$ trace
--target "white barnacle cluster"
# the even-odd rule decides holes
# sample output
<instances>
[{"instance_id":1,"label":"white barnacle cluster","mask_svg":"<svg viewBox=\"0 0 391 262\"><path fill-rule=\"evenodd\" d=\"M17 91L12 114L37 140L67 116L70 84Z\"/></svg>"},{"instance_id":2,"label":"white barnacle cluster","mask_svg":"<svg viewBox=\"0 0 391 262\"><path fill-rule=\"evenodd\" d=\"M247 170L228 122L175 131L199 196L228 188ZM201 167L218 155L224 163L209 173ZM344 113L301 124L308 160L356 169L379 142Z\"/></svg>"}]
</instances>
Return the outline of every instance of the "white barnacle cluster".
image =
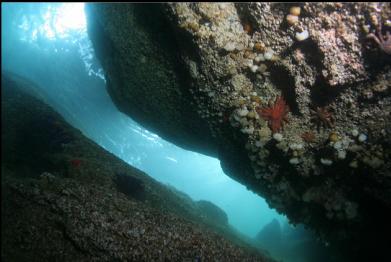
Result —
<instances>
[{"instance_id":1,"label":"white barnacle cluster","mask_svg":"<svg viewBox=\"0 0 391 262\"><path fill-rule=\"evenodd\" d=\"M277 142L281 142L283 139L283 135L280 133L274 133L273 136L273 140L274 138Z\"/></svg>"},{"instance_id":2,"label":"white barnacle cluster","mask_svg":"<svg viewBox=\"0 0 391 262\"><path fill-rule=\"evenodd\" d=\"M330 158L326 158L326 157L320 159L321 164L327 166L332 165L334 161L342 160L346 159L348 151L352 151L353 153L355 146L354 148L355 143L354 138L359 136L359 132L355 129L354 128L351 132L353 139L347 135L341 136L340 136L333 132L330 136L329 141L330 139L329 145L334 151L334 157ZM356 163L353 163L353 166L356 166Z\"/></svg>"},{"instance_id":3,"label":"white barnacle cluster","mask_svg":"<svg viewBox=\"0 0 391 262\"><path fill-rule=\"evenodd\" d=\"M290 13L286 16L286 20L289 25L291 26L296 25L299 21L299 17L301 12L301 8L297 6L292 6L290 9Z\"/></svg>"},{"instance_id":4,"label":"white barnacle cluster","mask_svg":"<svg viewBox=\"0 0 391 262\"><path fill-rule=\"evenodd\" d=\"M260 53L257 53L252 60L249 60L247 65L251 72L260 76L268 76L269 74L267 66L264 62L267 61L272 61L276 59L277 59L277 57L272 49L268 48L264 52Z\"/></svg>"},{"instance_id":5,"label":"white barnacle cluster","mask_svg":"<svg viewBox=\"0 0 391 262\"><path fill-rule=\"evenodd\" d=\"M254 49L255 53L254 53L249 57L252 58L248 60L247 65L251 72L255 74L260 77L264 76L268 76L270 74L267 70L268 68L265 62L270 61L275 61L279 58L271 48L266 48L264 44L262 43L256 42L258 43L250 43L249 47Z\"/></svg>"},{"instance_id":6,"label":"white barnacle cluster","mask_svg":"<svg viewBox=\"0 0 391 262\"><path fill-rule=\"evenodd\" d=\"M303 144L301 139L292 139L284 138L282 134L280 133L274 133L272 137L277 142L276 144L276 148L280 150L286 154L289 158L289 163L292 165L297 165L303 163L304 159L303 158L305 151L304 144Z\"/></svg>"},{"instance_id":7,"label":"white barnacle cluster","mask_svg":"<svg viewBox=\"0 0 391 262\"><path fill-rule=\"evenodd\" d=\"M328 201L324 205L327 212L326 217L330 219L347 220L351 220L357 217L358 213L358 204L352 201L347 200L346 198L338 194L336 195L335 195Z\"/></svg>"},{"instance_id":8,"label":"white barnacle cluster","mask_svg":"<svg viewBox=\"0 0 391 262\"><path fill-rule=\"evenodd\" d=\"M359 167L360 163L370 167L374 169L377 169L384 165L385 161L384 160L384 151L382 146L378 145L370 145L366 143L368 136L364 133L360 132L355 128L351 130L351 135L353 139L350 140L349 148L347 150L352 153L353 157L349 164L350 167L355 169Z\"/></svg>"},{"instance_id":9,"label":"white barnacle cluster","mask_svg":"<svg viewBox=\"0 0 391 262\"><path fill-rule=\"evenodd\" d=\"M374 169L377 169L381 167L385 164L385 159L384 150L381 145L371 145L371 146L363 144L364 140L363 138L361 142L358 135L357 137L358 143L354 143L349 147L349 151L353 153L354 157L349 165L352 168L359 168L360 163L370 167ZM365 137L366 139L366 134Z\"/></svg>"},{"instance_id":10,"label":"white barnacle cluster","mask_svg":"<svg viewBox=\"0 0 391 262\"><path fill-rule=\"evenodd\" d=\"M345 136L336 140L337 141L331 141L330 144L335 150L336 152L336 157L339 161L340 160L346 159L347 153L347 151L349 151L357 153L357 152L362 150L362 147L359 145L364 143L367 139L367 135L363 133L361 133L355 128L353 128L350 133L350 138L349 136ZM353 168L357 168L358 164L357 159L353 159L349 165ZM328 163L327 160L326 163Z\"/></svg>"},{"instance_id":11,"label":"white barnacle cluster","mask_svg":"<svg viewBox=\"0 0 391 262\"><path fill-rule=\"evenodd\" d=\"M302 156L304 152L304 145L301 143L293 143L289 144L289 147L291 154L292 157L290 158L289 163L293 165L297 165L301 163L302 162L300 159Z\"/></svg>"},{"instance_id":12,"label":"white barnacle cluster","mask_svg":"<svg viewBox=\"0 0 391 262\"><path fill-rule=\"evenodd\" d=\"M264 145L269 142L272 137L271 130L266 126L262 126L254 131L253 135L251 140L246 143L246 149L248 153L249 158L251 161L251 165L254 172L254 176L256 180L262 179L266 180L271 181L278 172L278 168L276 167L273 168L273 165L267 164L267 163L271 162L266 160L270 157L270 151ZM276 133L273 135L273 139L279 140L278 144L284 143L284 140L282 134Z\"/></svg>"},{"instance_id":13,"label":"white barnacle cluster","mask_svg":"<svg viewBox=\"0 0 391 262\"><path fill-rule=\"evenodd\" d=\"M253 135L254 131L255 131L254 120L258 118L258 114L253 110L255 110L252 105L246 106L244 103L241 107L235 110L232 118L231 119L231 125L234 127L241 127L240 131L245 134L252 135Z\"/></svg>"},{"instance_id":14,"label":"white barnacle cluster","mask_svg":"<svg viewBox=\"0 0 391 262\"><path fill-rule=\"evenodd\" d=\"M292 6L289 13L286 17L286 22L287 22L289 26L294 26L296 30L297 29L300 29L300 31L295 33L295 39L298 41L303 41L309 38L309 34L308 30L305 30L297 27L297 26L299 22L299 17L301 12L301 8L298 6Z\"/></svg>"},{"instance_id":15,"label":"white barnacle cluster","mask_svg":"<svg viewBox=\"0 0 391 262\"><path fill-rule=\"evenodd\" d=\"M330 142L330 145L335 149L337 158L338 159L342 160L346 158L347 153L346 149L347 150L349 146L353 141L353 140L346 136L334 142Z\"/></svg>"},{"instance_id":16,"label":"white barnacle cluster","mask_svg":"<svg viewBox=\"0 0 391 262\"><path fill-rule=\"evenodd\" d=\"M266 177L264 177L267 172L266 171L266 162L263 160L269 156L269 152L266 148L262 147L261 143L258 141L254 142L256 143L250 142L249 141L246 145L246 149L248 153L249 158L251 161L251 165L254 172L254 178L258 180Z\"/></svg>"}]
</instances>

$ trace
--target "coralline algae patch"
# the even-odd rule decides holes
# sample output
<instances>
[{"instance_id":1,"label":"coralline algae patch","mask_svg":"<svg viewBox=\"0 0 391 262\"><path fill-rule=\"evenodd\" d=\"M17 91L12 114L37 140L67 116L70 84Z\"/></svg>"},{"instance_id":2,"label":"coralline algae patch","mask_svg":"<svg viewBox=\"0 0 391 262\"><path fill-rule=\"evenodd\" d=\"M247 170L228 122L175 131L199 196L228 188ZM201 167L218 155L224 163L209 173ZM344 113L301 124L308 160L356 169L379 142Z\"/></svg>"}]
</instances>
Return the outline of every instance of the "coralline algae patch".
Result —
<instances>
[{"instance_id":1,"label":"coralline algae patch","mask_svg":"<svg viewBox=\"0 0 391 262\"><path fill-rule=\"evenodd\" d=\"M340 20L340 24L345 23L350 26L332 39L325 38L328 31L321 37L318 32L313 38L312 32L321 31L319 21L328 21L326 15L322 13L312 19L308 14L314 11L311 5L292 6L284 11L281 6L271 9L272 5L259 3L246 6L235 6L231 4L202 4L195 6L180 4L175 5L181 27L194 36L193 41L204 56L200 64L190 59L188 63L191 69L195 88L192 92L201 116L208 121L212 133L216 137L222 137L222 127L226 128L227 123L244 137L244 141L253 172L252 187L265 192L270 192L269 202L280 211L285 211L291 199L323 205L327 219L353 219L357 217L359 206L350 197L339 193L334 193L330 185L329 200L309 196L322 194L329 186L315 187L308 183L304 191L298 187L294 176L305 177L317 176L324 180L329 176L352 175L358 170L376 170L384 168L385 160L388 156L381 144L377 144L385 135L371 137L369 130L363 125L357 124L358 109L342 112L342 108L350 107L358 101L357 91L340 92L338 99L333 98L335 90L339 88L335 83L350 83L355 75L357 80L364 79L356 57L357 52L352 52L350 63L348 50L355 47L347 37L354 33L349 29L354 21ZM342 51L335 58L334 63L340 59L352 66L355 73L337 72L331 63L334 52ZM325 53L325 60L313 63L308 59L317 59L319 50ZM317 75L330 75L323 83L318 83ZM251 14L251 18L239 20L237 11L242 14ZM341 47L340 38L346 39L346 46ZM323 63L326 69L320 70L316 67ZM358 84L357 90L363 89L365 85ZM331 52L326 50L325 40L329 49L335 49ZM210 82L210 75L214 75L216 79ZM336 6L327 4L333 11ZM287 28L279 27L287 23ZM333 172L334 167L341 172ZM339 19L340 15L332 13ZM256 11L248 11L251 7ZM310 49L318 45L317 49Z\"/></svg>"}]
</instances>

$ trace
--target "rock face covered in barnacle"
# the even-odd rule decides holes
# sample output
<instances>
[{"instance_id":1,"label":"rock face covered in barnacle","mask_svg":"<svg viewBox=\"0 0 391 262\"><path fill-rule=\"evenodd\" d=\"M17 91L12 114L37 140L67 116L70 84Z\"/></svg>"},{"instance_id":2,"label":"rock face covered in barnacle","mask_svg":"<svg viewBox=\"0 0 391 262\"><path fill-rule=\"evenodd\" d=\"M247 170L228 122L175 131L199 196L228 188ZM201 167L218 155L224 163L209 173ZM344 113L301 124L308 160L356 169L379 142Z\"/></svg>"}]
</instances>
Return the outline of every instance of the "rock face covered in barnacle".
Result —
<instances>
[{"instance_id":1,"label":"rock face covered in barnacle","mask_svg":"<svg viewBox=\"0 0 391 262\"><path fill-rule=\"evenodd\" d=\"M271 206L284 213L294 222L302 222L318 230L321 236L331 240L331 245L343 243L347 253L353 254L352 249L369 250L370 240L378 229L386 234L391 230L384 211L391 209L390 147L391 141L391 79L390 56L371 39L382 22L383 36L390 30L391 7L384 3L343 3L301 4L255 3L247 4L176 3L160 5L94 5L87 7L89 33L108 80L108 89L119 108L178 145L184 146L183 140L175 137L192 137L184 145L200 152L218 156L225 172L265 198ZM278 111L281 120L290 118L284 129L270 120L271 111L264 110L264 116L257 114L260 108L266 109L269 102L279 97L283 97L290 110ZM186 110L197 115L194 119ZM159 25L165 25L161 31Z\"/></svg>"}]
</instances>

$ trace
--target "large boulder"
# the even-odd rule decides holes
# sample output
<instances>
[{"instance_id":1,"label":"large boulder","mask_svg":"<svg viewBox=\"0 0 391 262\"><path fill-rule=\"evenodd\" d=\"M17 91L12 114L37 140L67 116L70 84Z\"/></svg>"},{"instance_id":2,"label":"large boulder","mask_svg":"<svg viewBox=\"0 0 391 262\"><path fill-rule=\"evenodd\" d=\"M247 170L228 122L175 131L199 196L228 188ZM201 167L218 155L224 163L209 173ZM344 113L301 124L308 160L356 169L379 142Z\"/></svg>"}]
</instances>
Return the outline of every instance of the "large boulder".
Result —
<instances>
[{"instance_id":1,"label":"large boulder","mask_svg":"<svg viewBox=\"0 0 391 262\"><path fill-rule=\"evenodd\" d=\"M277 247L281 245L282 237L282 233L281 226L278 220L274 218L259 231L255 238L259 241L264 243L265 244L270 246Z\"/></svg>"},{"instance_id":2,"label":"large boulder","mask_svg":"<svg viewBox=\"0 0 391 262\"><path fill-rule=\"evenodd\" d=\"M296 226L292 226L286 222L280 224L278 220L272 219L269 223L264 226L258 233L255 238L259 243L260 247L266 249L278 260L293 262L310 262L314 261L323 262L332 262L341 261L340 250L332 249L329 245L322 243L316 235L301 224Z\"/></svg>"},{"instance_id":3,"label":"large boulder","mask_svg":"<svg viewBox=\"0 0 391 262\"><path fill-rule=\"evenodd\" d=\"M227 215L222 209L211 202L205 200L201 200L196 202L196 203L203 213L206 218L216 222L217 223L223 225L228 225L228 219Z\"/></svg>"},{"instance_id":4,"label":"large boulder","mask_svg":"<svg viewBox=\"0 0 391 262\"><path fill-rule=\"evenodd\" d=\"M390 242L391 186L391 114L391 73L389 50L386 43L376 42L373 38L383 39L390 27L391 7L385 3L308 3L298 4L264 3L235 4L230 3L173 3L169 4L87 4L88 30L96 52L105 72L108 90L119 109L168 140L180 146L218 157L226 173L266 199L270 206L287 215L293 223L304 223L317 230L322 238L330 240L348 254L370 253L371 248L385 250L387 246L372 241L380 231Z\"/></svg>"}]
</instances>

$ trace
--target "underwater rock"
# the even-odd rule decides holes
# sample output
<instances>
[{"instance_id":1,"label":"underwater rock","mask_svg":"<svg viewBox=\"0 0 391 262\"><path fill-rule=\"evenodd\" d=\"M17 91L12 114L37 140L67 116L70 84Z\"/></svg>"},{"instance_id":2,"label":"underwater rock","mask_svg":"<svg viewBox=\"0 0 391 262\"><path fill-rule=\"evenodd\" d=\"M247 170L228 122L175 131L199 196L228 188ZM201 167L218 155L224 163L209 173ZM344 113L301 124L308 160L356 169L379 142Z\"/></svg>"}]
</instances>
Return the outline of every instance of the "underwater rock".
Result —
<instances>
[{"instance_id":1,"label":"underwater rock","mask_svg":"<svg viewBox=\"0 0 391 262\"><path fill-rule=\"evenodd\" d=\"M339 249L332 249L328 243L325 243L320 240L315 233L307 229L301 224L294 226L290 225L287 221L280 223L277 219L273 219L261 229L255 237L255 240L258 241L260 247L266 249L279 261L300 262L310 262L314 261L321 262L328 262L347 261L340 258L340 253L341 253Z\"/></svg>"},{"instance_id":2,"label":"underwater rock","mask_svg":"<svg viewBox=\"0 0 391 262\"><path fill-rule=\"evenodd\" d=\"M294 223L304 223L319 232L320 237L339 247L348 256L370 254L372 250L388 250L385 246L377 246L369 240L376 237L374 232L382 232L384 238L391 236L390 214L391 206L391 140L389 124L391 120L391 75L390 56L366 36L379 28L377 23L386 23L391 15L391 6L385 3L303 3L295 5L296 11L291 11L291 3L170 3L153 5L97 4L87 5L88 32L107 77L107 87L118 108L175 144L206 154L219 157L224 172L266 199L270 206L283 213ZM283 119L286 113L287 122L279 132L282 139L274 139L267 121L252 112L272 106L267 104L279 97L283 98L290 110L272 110L273 119ZM292 25L287 23L286 16L291 13L301 17ZM323 124L318 125L313 113L316 108L322 109L319 116ZM308 31L308 38L296 41L295 34ZM352 135L352 129L366 135L365 139ZM303 144L301 148L289 148L293 144ZM382 34L391 29L384 25ZM312 137L302 135L314 133Z\"/></svg>"},{"instance_id":3,"label":"underwater rock","mask_svg":"<svg viewBox=\"0 0 391 262\"><path fill-rule=\"evenodd\" d=\"M273 220L264 226L258 233L255 238L259 241L271 247L277 247L281 245L282 237L282 233L280 224L278 220L277 219L273 219Z\"/></svg>"},{"instance_id":4,"label":"underwater rock","mask_svg":"<svg viewBox=\"0 0 391 262\"><path fill-rule=\"evenodd\" d=\"M115 179L114 178L115 183L117 186L118 190L128 196L133 197L136 199L140 200L144 200L145 198L145 190L143 182L141 180L131 176L121 173L117 173Z\"/></svg>"},{"instance_id":5,"label":"underwater rock","mask_svg":"<svg viewBox=\"0 0 391 262\"><path fill-rule=\"evenodd\" d=\"M212 220L219 224L224 225L228 225L228 217L226 213L220 208L211 202L205 200L201 200L196 202L199 208L200 208L207 218Z\"/></svg>"},{"instance_id":6,"label":"underwater rock","mask_svg":"<svg viewBox=\"0 0 391 262\"><path fill-rule=\"evenodd\" d=\"M274 261L228 226L222 227L219 222L204 218L204 212L200 212L198 205L187 196L182 196L116 157L82 135L80 131L73 128L57 113L48 106L21 90L28 90L32 83L18 77L2 74L2 131L1 218L1 257L3 261L207 261L220 260L251 261L270 262ZM55 128L45 120L58 122L62 132L54 131L67 139L53 137L53 130L45 130ZM34 144L26 147L24 143L26 134L31 139L37 139L40 145ZM63 146L56 146L60 139ZM35 122L43 125L29 125Z\"/></svg>"},{"instance_id":7,"label":"underwater rock","mask_svg":"<svg viewBox=\"0 0 391 262\"><path fill-rule=\"evenodd\" d=\"M158 5L128 5L124 10L122 5L96 5L86 9L88 17L91 12L100 12L101 20L90 20L89 31L91 40L95 43L94 47L105 69L105 76L107 83L108 91L115 103L123 113L130 115L147 129L156 132L165 139L176 141L176 144L184 148L203 152L209 155L216 155L216 149L206 122L197 112L198 108L189 92L190 90L184 87L190 85L190 75L180 63L180 58L177 54L175 38L168 23L163 19ZM118 15L117 20L106 24L105 20ZM193 68L193 76L197 74L198 68Z\"/></svg>"}]
</instances>

